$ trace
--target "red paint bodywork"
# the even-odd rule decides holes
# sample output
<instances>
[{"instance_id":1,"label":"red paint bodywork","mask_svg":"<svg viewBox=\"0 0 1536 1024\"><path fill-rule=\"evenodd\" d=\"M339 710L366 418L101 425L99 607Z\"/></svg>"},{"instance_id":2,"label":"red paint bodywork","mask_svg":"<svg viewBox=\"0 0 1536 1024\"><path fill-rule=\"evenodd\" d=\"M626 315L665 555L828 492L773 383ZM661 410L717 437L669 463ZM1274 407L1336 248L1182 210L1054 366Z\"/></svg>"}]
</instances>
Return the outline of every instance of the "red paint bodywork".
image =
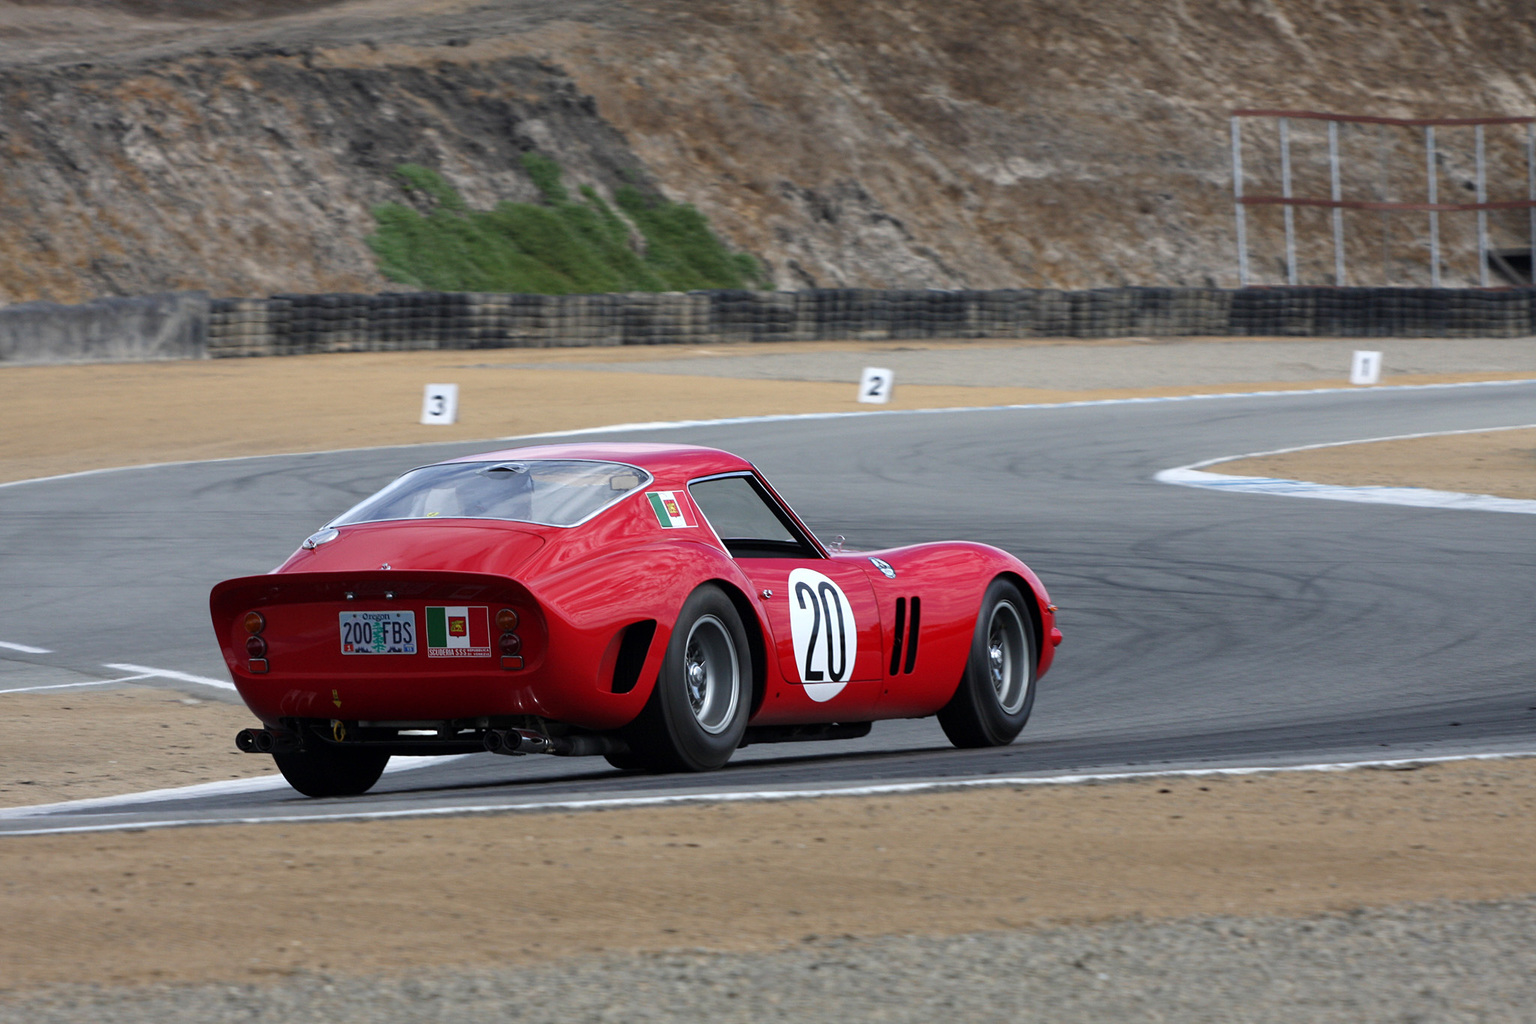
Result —
<instances>
[{"instance_id":1,"label":"red paint bodywork","mask_svg":"<svg viewBox=\"0 0 1536 1024\"><path fill-rule=\"evenodd\" d=\"M1024 563L1002 550L970 542L931 543L873 552L828 552L815 541L820 558L733 558L703 518L692 528L662 529L643 491L687 491L689 482L720 474L751 473L797 524L799 520L746 459L712 448L641 444L566 444L512 449L453 461L582 459L626 463L649 472L655 480L579 526L561 527L478 519L418 519L343 526L336 539L310 550L301 548L271 574L226 580L211 591L213 625L237 689L255 714L270 726L290 717L399 722L529 715L589 730L613 730L635 719L651 694L676 617L692 590L711 581L730 591L758 655L752 726L865 721L932 715L949 701L962 677L983 592L999 575L1013 578L1036 613L1040 676L1049 668L1060 636L1044 586ZM486 605L491 613L510 607L520 615L521 669L503 669L500 658L428 659L423 649L412 655L343 655L338 640L338 613L351 610L411 610L421 624L428 605ZM812 700L799 680L789 625L787 573L802 565L834 578L848 596L857 624L858 651L848 685L824 703ZM897 598L923 602L916 664L891 672L892 621ZM655 620L656 629L633 689L613 692L622 632L642 620ZM253 672L242 620L253 609L265 616L266 672ZM897 575L888 579L869 559L887 561Z\"/></svg>"}]
</instances>

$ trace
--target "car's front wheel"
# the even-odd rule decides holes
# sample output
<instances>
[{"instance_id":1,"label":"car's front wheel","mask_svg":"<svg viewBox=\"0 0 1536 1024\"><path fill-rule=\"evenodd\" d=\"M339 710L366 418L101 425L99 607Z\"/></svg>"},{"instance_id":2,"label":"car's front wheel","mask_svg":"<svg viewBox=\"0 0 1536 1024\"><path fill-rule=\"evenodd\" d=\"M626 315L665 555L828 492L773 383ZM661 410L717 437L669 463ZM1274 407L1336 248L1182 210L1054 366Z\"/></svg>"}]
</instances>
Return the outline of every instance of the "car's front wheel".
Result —
<instances>
[{"instance_id":1,"label":"car's front wheel","mask_svg":"<svg viewBox=\"0 0 1536 1024\"><path fill-rule=\"evenodd\" d=\"M295 790L309 797L327 797L360 795L370 789L379 779L389 760L390 754L367 750L346 749L322 746L312 749L283 753L274 752L272 756L283 776Z\"/></svg>"},{"instance_id":2,"label":"car's front wheel","mask_svg":"<svg viewBox=\"0 0 1536 1024\"><path fill-rule=\"evenodd\" d=\"M718 586L704 585L690 595L678 617L655 688L643 711L624 733L631 749L623 767L638 766L659 771L708 771L725 765L742 739L749 713L752 685L748 640L734 604Z\"/></svg>"},{"instance_id":3,"label":"car's front wheel","mask_svg":"<svg viewBox=\"0 0 1536 1024\"><path fill-rule=\"evenodd\" d=\"M937 716L944 732L956 747L968 748L1005 745L1013 741L1028 720L1034 700L1038 658L1037 638L1019 587L1005 578L995 579L986 590L976 622L969 658L957 691Z\"/></svg>"}]
</instances>

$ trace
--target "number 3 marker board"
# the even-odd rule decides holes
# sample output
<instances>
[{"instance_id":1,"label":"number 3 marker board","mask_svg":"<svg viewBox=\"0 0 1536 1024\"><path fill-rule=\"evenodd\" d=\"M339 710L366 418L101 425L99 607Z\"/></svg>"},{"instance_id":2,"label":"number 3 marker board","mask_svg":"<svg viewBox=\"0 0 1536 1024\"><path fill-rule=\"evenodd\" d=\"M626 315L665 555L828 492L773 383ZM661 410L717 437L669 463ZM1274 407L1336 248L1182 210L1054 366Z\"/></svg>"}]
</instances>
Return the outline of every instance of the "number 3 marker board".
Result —
<instances>
[{"instance_id":1,"label":"number 3 marker board","mask_svg":"<svg viewBox=\"0 0 1536 1024\"><path fill-rule=\"evenodd\" d=\"M422 412L420 422L425 425L452 424L457 421L458 389L457 384L428 384L425 388Z\"/></svg>"},{"instance_id":2,"label":"number 3 marker board","mask_svg":"<svg viewBox=\"0 0 1536 1024\"><path fill-rule=\"evenodd\" d=\"M862 373L858 394L858 401L862 403L872 403L883 404L889 402L892 395L894 384L894 371L888 368L866 367Z\"/></svg>"}]
</instances>

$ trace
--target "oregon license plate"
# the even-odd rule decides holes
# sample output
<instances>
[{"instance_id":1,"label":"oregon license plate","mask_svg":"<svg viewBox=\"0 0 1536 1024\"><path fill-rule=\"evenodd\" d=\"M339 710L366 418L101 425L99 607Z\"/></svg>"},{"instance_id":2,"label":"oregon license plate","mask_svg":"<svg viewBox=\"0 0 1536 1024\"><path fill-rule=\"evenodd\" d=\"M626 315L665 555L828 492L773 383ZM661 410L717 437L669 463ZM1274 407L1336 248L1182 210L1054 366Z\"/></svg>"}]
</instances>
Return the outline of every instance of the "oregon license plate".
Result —
<instances>
[{"instance_id":1,"label":"oregon license plate","mask_svg":"<svg viewBox=\"0 0 1536 1024\"><path fill-rule=\"evenodd\" d=\"M417 641L414 611L349 611L339 613L341 652L345 655L360 654L409 655L417 653Z\"/></svg>"}]
</instances>

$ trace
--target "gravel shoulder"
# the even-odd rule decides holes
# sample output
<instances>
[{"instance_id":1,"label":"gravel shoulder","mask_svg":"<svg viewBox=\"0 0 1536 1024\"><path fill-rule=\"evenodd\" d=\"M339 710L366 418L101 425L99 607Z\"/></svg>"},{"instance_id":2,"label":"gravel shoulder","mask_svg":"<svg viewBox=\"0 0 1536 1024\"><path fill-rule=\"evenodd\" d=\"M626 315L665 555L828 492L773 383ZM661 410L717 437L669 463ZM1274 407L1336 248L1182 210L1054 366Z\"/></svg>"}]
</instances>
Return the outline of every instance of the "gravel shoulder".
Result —
<instances>
[{"instance_id":1,"label":"gravel shoulder","mask_svg":"<svg viewBox=\"0 0 1536 1024\"><path fill-rule=\"evenodd\" d=\"M935 936L917 935L862 939L816 937L764 953L710 953L699 950L596 956L545 965L354 977L306 971L266 984L151 985L138 990L74 986L0 1004L0 1023L47 1024L88 1020L97 1024L375 1021L474 1024L509 1018L600 1021L834 1022L871 1021L924 1024L939 1020L1082 1024L1127 1020L1345 1024L1530 1020L1530 976L1536 972L1536 903L1520 900L1375 909L1300 918L1226 916Z\"/></svg>"},{"instance_id":2,"label":"gravel shoulder","mask_svg":"<svg viewBox=\"0 0 1536 1024\"><path fill-rule=\"evenodd\" d=\"M48 986L232 983L289 984L314 977L421 976L436 970L483 971L600 957L684 951L774 953L829 939L1005 933L1116 920L1160 921L1213 915L1303 917L1405 903L1499 900L1536 892L1536 759L1440 764L1413 770L1275 774L945 792L890 798L827 798L789 802L300 825L238 826L10 839L0 845L0 914L25 926L0 929L0 988L15 997Z\"/></svg>"}]
</instances>

